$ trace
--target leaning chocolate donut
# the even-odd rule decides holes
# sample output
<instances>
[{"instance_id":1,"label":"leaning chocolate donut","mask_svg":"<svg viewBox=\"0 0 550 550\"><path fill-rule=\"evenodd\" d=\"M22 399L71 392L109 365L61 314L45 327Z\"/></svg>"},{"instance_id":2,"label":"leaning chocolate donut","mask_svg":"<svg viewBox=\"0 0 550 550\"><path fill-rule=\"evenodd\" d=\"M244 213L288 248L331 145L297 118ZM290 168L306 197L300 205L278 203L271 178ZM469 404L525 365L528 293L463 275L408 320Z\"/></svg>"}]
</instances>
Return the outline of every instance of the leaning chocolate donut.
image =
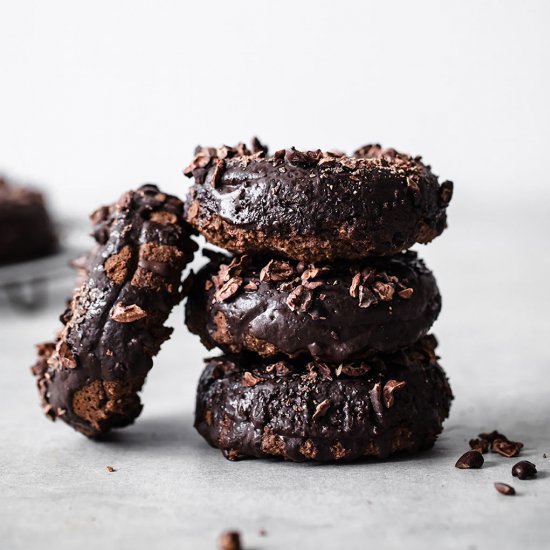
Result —
<instances>
[{"instance_id":1,"label":"leaning chocolate donut","mask_svg":"<svg viewBox=\"0 0 550 550\"><path fill-rule=\"evenodd\" d=\"M331 365L314 361L301 363L296 360L268 362L249 356L224 356L209 360L200 380L197 394L195 427L211 445L221 449L226 457L233 460L243 457L279 457L294 461L323 461L350 460L367 456L384 458L395 452L414 452L429 448L433 445L442 429L443 420L448 416L452 394L445 374L437 363L434 351L436 343L434 337L426 337L403 352L362 363Z\"/></svg>"},{"instance_id":2,"label":"leaning chocolate donut","mask_svg":"<svg viewBox=\"0 0 550 550\"><path fill-rule=\"evenodd\" d=\"M332 260L336 258L356 259L371 256L391 255L407 249L417 242L428 243L446 228L446 210L452 195L452 182L446 181L440 185L437 178L421 160L377 145L364 146L351 156L317 151L301 152L294 149L282 150L268 157L267 149L255 140L251 151L241 144L236 147L199 148L195 158L183 173L195 177L186 202L186 219L212 243L237 253L261 253L307 261Z\"/></svg>"},{"instance_id":3,"label":"leaning chocolate donut","mask_svg":"<svg viewBox=\"0 0 550 550\"><path fill-rule=\"evenodd\" d=\"M218 255L197 274L186 305L186 321L190 330L199 335L209 349L218 346L227 353L238 353L246 349L266 357L283 353L290 357L306 354L322 361L339 362L365 358L380 353L392 352L412 344L427 333L440 312L441 299L434 276L413 251L391 257L350 262L338 261L328 264L306 264L302 262L266 259L238 256L234 258Z\"/></svg>"},{"instance_id":4,"label":"leaning chocolate donut","mask_svg":"<svg viewBox=\"0 0 550 550\"><path fill-rule=\"evenodd\" d=\"M164 194L155 185L144 185L137 190L126 193L113 206L101 208L92 215L97 246L80 264L79 285L76 289L69 307L61 318L64 325L56 341L38 346L39 357L32 371L36 375L44 413L52 419L60 418L77 430L90 437L98 436L113 428L130 424L143 409L138 394L152 365L152 358L172 332L164 323L172 309L182 298L181 277L183 268L192 258L196 246L189 237L189 229L183 218L183 203L176 197Z\"/></svg>"}]
</instances>

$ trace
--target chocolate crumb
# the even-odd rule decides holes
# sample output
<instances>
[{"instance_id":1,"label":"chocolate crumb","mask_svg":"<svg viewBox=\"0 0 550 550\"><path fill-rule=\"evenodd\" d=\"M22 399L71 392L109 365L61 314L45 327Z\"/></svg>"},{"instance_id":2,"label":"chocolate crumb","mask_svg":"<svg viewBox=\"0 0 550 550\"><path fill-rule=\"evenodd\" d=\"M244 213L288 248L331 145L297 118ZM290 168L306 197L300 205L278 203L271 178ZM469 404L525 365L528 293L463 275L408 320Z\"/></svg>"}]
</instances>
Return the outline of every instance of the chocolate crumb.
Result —
<instances>
[{"instance_id":1,"label":"chocolate crumb","mask_svg":"<svg viewBox=\"0 0 550 550\"><path fill-rule=\"evenodd\" d=\"M263 381L263 379L254 375L251 372L247 371L243 374L242 381L242 385L250 387L252 387L259 383Z\"/></svg>"},{"instance_id":2,"label":"chocolate crumb","mask_svg":"<svg viewBox=\"0 0 550 550\"><path fill-rule=\"evenodd\" d=\"M117 471L116 469L109 465L107 466L106 467L107 472L112 473Z\"/></svg>"},{"instance_id":3,"label":"chocolate crumb","mask_svg":"<svg viewBox=\"0 0 550 550\"><path fill-rule=\"evenodd\" d=\"M362 273L358 272L354 275L349 291L351 297L356 298L360 295L358 294L361 278L361 274Z\"/></svg>"},{"instance_id":4,"label":"chocolate crumb","mask_svg":"<svg viewBox=\"0 0 550 550\"><path fill-rule=\"evenodd\" d=\"M504 457L510 458L518 456L520 454L520 450L524 447L523 443L519 442L510 441L505 439L494 439L491 444L491 451L495 453L499 454Z\"/></svg>"},{"instance_id":5,"label":"chocolate crumb","mask_svg":"<svg viewBox=\"0 0 550 550\"><path fill-rule=\"evenodd\" d=\"M215 292L214 297L217 302L223 302L233 296L238 290L243 281L241 277L233 277L221 285Z\"/></svg>"},{"instance_id":6,"label":"chocolate crumb","mask_svg":"<svg viewBox=\"0 0 550 550\"><path fill-rule=\"evenodd\" d=\"M212 173L211 180L211 185L215 188L217 188L222 175L223 171L225 167L225 161L222 159L218 159L215 163L215 167Z\"/></svg>"},{"instance_id":7,"label":"chocolate crumb","mask_svg":"<svg viewBox=\"0 0 550 550\"><path fill-rule=\"evenodd\" d=\"M475 439L470 439L469 444L471 449L479 452L484 454L488 452L489 446L489 442L486 440L479 438L473 438Z\"/></svg>"},{"instance_id":8,"label":"chocolate crumb","mask_svg":"<svg viewBox=\"0 0 550 550\"><path fill-rule=\"evenodd\" d=\"M394 285L391 283L385 283L377 281L372 285L372 290L381 301L390 301L392 300L395 289Z\"/></svg>"},{"instance_id":9,"label":"chocolate crumb","mask_svg":"<svg viewBox=\"0 0 550 550\"><path fill-rule=\"evenodd\" d=\"M311 292L304 287L305 286L300 285L289 294L287 298L286 302L291 311L307 312L307 311L311 305L313 300Z\"/></svg>"},{"instance_id":10,"label":"chocolate crumb","mask_svg":"<svg viewBox=\"0 0 550 550\"><path fill-rule=\"evenodd\" d=\"M394 392L402 388L406 385L406 381L398 381L392 379L387 382L384 386L383 391L383 397L386 408L390 408L393 406L395 398L394 397Z\"/></svg>"},{"instance_id":11,"label":"chocolate crumb","mask_svg":"<svg viewBox=\"0 0 550 550\"><path fill-rule=\"evenodd\" d=\"M329 399L325 399L317 405L314 413L311 420L315 421L319 418L325 415L327 411L330 406L330 401Z\"/></svg>"},{"instance_id":12,"label":"chocolate crumb","mask_svg":"<svg viewBox=\"0 0 550 550\"><path fill-rule=\"evenodd\" d=\"M260 528L258 531L258 535L262 537L263 537L267 536L267 532L264 528Z\"/></svg>"},{"instance_id":13,"label":"chocolate crumb","mask_svg":"<svg viewBox=\"0 0 550 550\"><path fill-rule=\"evenodd\" d=\"M398 293L398 296L404 299L408 299L413 295L414 291L412 288L406 288L402 290L401 289Z\"/></svg>"},{"instance_id":14,"label":"chocolate crumb","mask_svg":"<svg viewBox=\"0 0 550 550\"><path fill-rule=\"evenodd\" d=\"M507 437L503 434L500 433L496 430L491 431L493 432L487 433L479 433L478 437L491 443L496 439L500 439L507 440Z\"/></svg>"},{"instance_id":15,"label":"chocolate crumb","mask_svg":"<svg viewBox=\"0 0 550 550\"><path fill-rule=\"evenodd\" d=\"M461 469L478 469L482 467L484 462L484 459L481 453L475 450L465 452L457 461L454 467Z\"/></svg>"},{"instance_id":16,"label":"chocolate crumb","mask_svg":"<svg viewBox=\"0 0 550 550\"><path fill-rule=\"evenodd\" d=\"M494 485L496 490L500 493L507 496L511 496L516 494L515 489L511 486L507 484L499 482L495 482Z\"/></svg>"},{"instance_id":17,"label":"chocolate crumb","mask_svg":"<svg viewBox=\"0 0 550 550\"><path fill-rule=\"evenodd\" d=\"M371 369L367 364L362 364L358 366L346 365L340 365L337 370L337 376L343 373L344 374L351 377L356 377L361 376L365 374Z\"/></svg>"},{"instance_id":18,"label":"chocolate crumb","mask_svg":"<svg viewBox=\"0 0 550 550\"><path fill-rule=\"evenodd\" d=\"M535 477L537 473L536 465L529 461L524 461L517 462L512 468L512 475L519 478L521 480L529 479Z\"/></svg>"},{"instance_id":19,"label":"chocolate crumb","mask_svg":"<svg viewBox=\"0 0 550 550\"><path fill-rule=\"evenodd\" d=\"M236 531L226 531L219 536L218 544L219 550L241 550L240 533Z\"/></svg>"},{"instance_id":20,"label":"chocolate crumb","mask_svg":"<svg viewBox=\"0 0 550 550\"><path fill-rule=\"evenodd\" d=\"M363 308L367 308L378 303L378 301L374 293L364 286L360 285L358 291L359 303L359 307Z\"/></svg>"},{"instance_id":21,"label":"chocolate crumb","mask_svg":"<svg viewBox=\"0 0 550 550\"><path fill-rule=\"evenodd\" d=\"M113 308L110 315L111 319L117 322L124 323L130 323L141 319L147 316L147 314L142 308L135 304L128 305L126 306L119 302Z\"/></svg>"},{"instance_id":22,"label":"chocolate crumb","mask_svg":"<svg viewBox=\"0 0 550 550\"><path fill-rule=\"evenodd\" d=\"M279 260L270 260L262 269L260 273L260 281L284 281L290 279L295 275L295 271L292 265L287 262Z\"/></svg>"}]
</instances>

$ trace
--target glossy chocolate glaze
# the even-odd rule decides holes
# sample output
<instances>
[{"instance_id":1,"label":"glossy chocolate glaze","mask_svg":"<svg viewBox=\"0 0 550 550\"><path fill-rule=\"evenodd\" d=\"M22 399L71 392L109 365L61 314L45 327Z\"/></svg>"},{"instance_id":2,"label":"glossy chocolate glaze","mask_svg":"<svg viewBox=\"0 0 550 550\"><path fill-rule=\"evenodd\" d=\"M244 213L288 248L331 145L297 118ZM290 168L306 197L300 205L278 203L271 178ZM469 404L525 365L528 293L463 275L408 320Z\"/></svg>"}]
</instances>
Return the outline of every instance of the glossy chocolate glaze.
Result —
<instances>
[{"instance_id":1,"label":"glossy chocolate glaze","mask_svg":"<svg viewBox=\"0 0 550 550\"><path fill-rule=\"evenodd\" d=\"M231 354L247 349L268 357L280 353L292 356L306 354L323 361L340 362L364 358L375 354L392 352L412 344L427 333L440 312L441 299L434 276L413 251L391 257L353 262L307 265L291 261L274 263L262 258L238 257L232 260L235 267L228 267L232 259L219 255L197 274L186 307L186 321L190 330L199 335L209 349L217 346ZM237 280L239 284L230 296L219 298L220 287L231 280ZM371 302L361 301L362 273L369 273L369 281L364 283L364 293L369 295ZM301 292L303 307L292 307L291 294ZM381 296L377 290L382 282L381 290L388 289L393 295ZM270 277L270 266L274 266Z\"/></svg>"},{"instance_id":2,"label":"glossy chocolate glaze","mask_svg":"<svg viewBox=\"0 0 550 550\"><path fill-rule=\"evenodd\" d=\"M39 357L34 369L45 414L53 419L60 418L87 436L98 436L112 428L129 424L138 416L142 408L138 394L152 365L152 358L172 332L164 323L174 305L181 301L181 276L184 265L191 260L196 247L189 237L189 230L183 219L183 204L178 198L162 193L155 185L144 185L137 190L126 193L113 206L101 208L92 215L97 246L84 261L79 262L79 285L68 308L62 316L63 327L56 341L38 346Z\"/></svg>"},{"instance_id":3,"label":"glossy chocolate glaze","mask_svg":"<svg viewBox=\"0 0 550 550\"><path fill-rule=\"evenodd\" d=\"M212 446L220 448L227 458L234 460L245 456L264 457L276 456L293 461L313 460L318 461L350 460L367 456L384 458L395 452L414 452L431 447L442 429L442 422L448 415L452 394L447 379L434 354L435 343L434 337L426 337L407 350L388 356L379 356L367 362L341 365L286 360L275 363L244 355L219 357L209 360L200 380L197 394L195 427Z\"/></svg>"},{"instance_id":4,"label":"glossy chocolate glaze","mask_svg":"<svg viewBox=\"0 0 550 550\"><path fill-rule=\"evenodd\" d=\"M364 146L350 157L318 151L302 152L292 149L279 151L269 158L263 148L250 151L241 144L235 148L201 148L185 173L195 179L186 201L186 218L213 243L238 253L262 253L312 261L396 254L418 242L429 242L443 231L446 225L446 208L452 196L452 182L439 183L438 179L420 159L401 154L392 149L383 149L378 146Z\"/></svg>"}]
</instances>

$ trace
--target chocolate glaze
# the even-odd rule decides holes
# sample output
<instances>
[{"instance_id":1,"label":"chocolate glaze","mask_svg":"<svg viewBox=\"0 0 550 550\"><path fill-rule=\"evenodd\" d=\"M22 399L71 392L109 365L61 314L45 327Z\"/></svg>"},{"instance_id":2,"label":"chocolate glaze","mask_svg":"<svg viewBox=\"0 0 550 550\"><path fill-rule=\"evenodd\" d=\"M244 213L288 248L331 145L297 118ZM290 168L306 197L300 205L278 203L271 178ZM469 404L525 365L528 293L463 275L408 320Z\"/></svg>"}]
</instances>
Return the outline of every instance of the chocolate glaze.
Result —
<instances>
[{"instance_id":1,"label":"chocolate glaze","mask_svg":"<svg viewBox=\"0 0 550 550\"><path fill-rule=\"evenodd\" d=\"M351 156L317 151L302 152L292 149L279 151L272 156L267 156L267 149L257 143L251 152L241 143L235 148L198 148L196 157L183 173L196 179L186 200L186 218L212 243L239 253L262 253L310 261L389 255L405 250L416 242L427 243L441 233L446 226L446 208L452 196L452 182L438 183L438 179L421 160L375 145L364 146Z\"/></svg>"},{"instance_id":2,"label":"chocolate glaze","mask_svg":"<svg viewBox=\"0 0 550 550\"><path fill-rule=\"evenodd\" d=\"M434 354L435 338L425 337L406 350L389 356L379 356L365 363L338 366L315 362L304 362L294 359L273 363L249 356L223 356L209 360L199 382L196 406L195 428L212 446L220 448L226 457L233 460L244 456L265 457L275 456L294 461L314 460L319 461L350 460L366 456L384 458L395 452L414 452L432 447L442 428L442 422L448 415L452 394L447 379Z\"/></svg>"},{"instance_id":3,"label":"chocolate glaze","mask_svg":"<svg viewBox=\"0 0 550 550\"><path fill-rule=\"evenodd\" d=\"M175 304L181 300L181 275L184 265L191 260L196 247L189 237L189 231L183 219L183 204L178 198L162 193L155 185L144 185L137 190L126 193L113 205L99 209L92 216L97 245L87 258L78 262L80 286L76 289L69 307L61 318L64 325L55 342L39 345L39 357L32 371L36 375L44 412L52 419L60 418L87 436L98 436L112 428L129 424L138 416L142 408L138 394L152 365L152 358L159 350L162 343L170 336L172 329L164 326L164 322Z\"/></svg>"},{"instance_id":4,"label":"chocolate glaze","mask_svg":"<svg viewBox=\"0 0 550 550\"><path fill-rule=\"evenodd\" d=\"M9 185L6 181L0 178L0 265L15 262L28 260L48 255L57 251L58 247L57 237L46 207L43 196L39 193L28 188Z\"/></svg>"},{"instance_id":5,"label":"chocolate glaze","mask_svg":"<svg viewBox=\"0 0 550 550\"><path fill-rule=\"evenodd\" d=\"M352 262L341 261L330 264L303 265L294 261L272 263L262 258L238 257L233 259L218 255L196 275L186 306L186 322L189 329L200 337L209 350L217 345L228 354L248 350L267 356L283 353L289 356L308 354L319 360L333 362L351 361L380 353L392 352L412 344L427 333L440 312L441 299L434 276L414 252L406 252L393 257ZM293 308L288 298L301 285L307 285L300 292L303 300L307 293L307 307ZM234 293L223 300L219 300L219 289L231 279L238 281L238 286ZM372 289L382 281L394 290L390 300L384 301ZM360 301L362 274L369 273L369 279L364 285L364 291L369 293L371 302ZM274 266L272 277L277 280L270 280L269 266Z\"/></svg>"}]
</instances>

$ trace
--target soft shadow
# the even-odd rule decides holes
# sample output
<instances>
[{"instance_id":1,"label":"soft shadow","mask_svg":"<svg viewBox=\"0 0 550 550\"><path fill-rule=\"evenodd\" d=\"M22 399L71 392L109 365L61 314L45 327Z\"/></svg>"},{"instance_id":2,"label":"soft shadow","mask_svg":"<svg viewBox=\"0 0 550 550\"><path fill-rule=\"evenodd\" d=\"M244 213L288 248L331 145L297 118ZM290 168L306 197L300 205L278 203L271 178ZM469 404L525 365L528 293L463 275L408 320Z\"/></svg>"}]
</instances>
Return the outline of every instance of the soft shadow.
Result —
<instances>
[{"instance_id":1,"label":"soft shadow","mask_svg":"<svg viewBox=\"0 0 550 550\"><path fill-rule=\"evenodd\" d=\"M158 417L138 419L134 425L124 429L111 432L102 438L102 444L122 447L129 449L150 453L155 450L162 454L169 450L194 449L203 450L209 447L193 427L193 414L178 414L174 413Z\"/></svg>"}]
</instances>

